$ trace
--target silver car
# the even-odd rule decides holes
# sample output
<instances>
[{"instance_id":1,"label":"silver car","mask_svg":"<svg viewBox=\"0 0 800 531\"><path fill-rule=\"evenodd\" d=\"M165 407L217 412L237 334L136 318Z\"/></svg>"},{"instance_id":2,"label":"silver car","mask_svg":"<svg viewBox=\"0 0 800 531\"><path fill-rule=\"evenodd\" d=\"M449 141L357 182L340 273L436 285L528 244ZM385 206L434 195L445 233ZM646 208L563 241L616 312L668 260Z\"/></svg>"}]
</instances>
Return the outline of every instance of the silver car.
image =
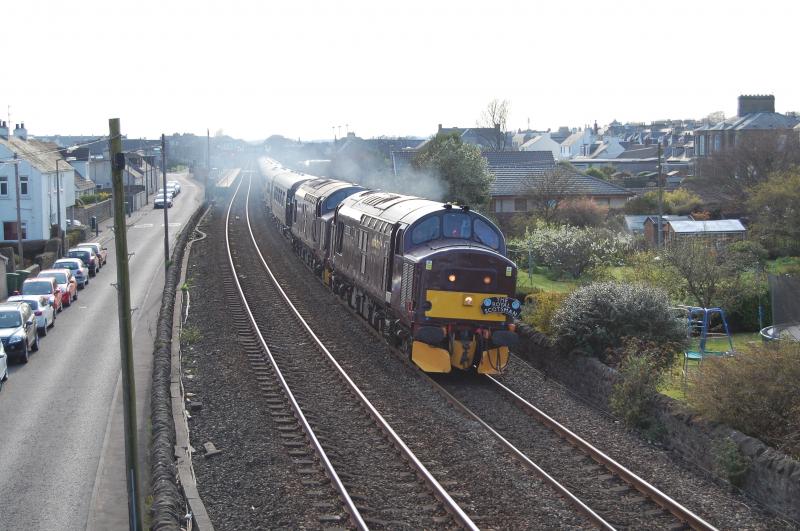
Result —
<instances>
[{"instance_id":1,"label":"silver car","mask_svg":"<svg viewBox=\"0 0 800 531\"><path fill-rule=\"evenodd\" d=\"M8 378L8 357L6 354L2 343L0 343L0 389L2 389L3 384Z\"/></svg>"},{"instance_id":2,"label":"silver car","mask_svg":"<svg viewBox=\"0 0 800 531\"><path fill-rule=\"evenodd\" d=\"M82 260L77 258L61 258L54 263L52 267L54 269L67 269L71 270L76 280L79 289L84 288L89 282L89 270Z\"/></svg>"}]
</instances>

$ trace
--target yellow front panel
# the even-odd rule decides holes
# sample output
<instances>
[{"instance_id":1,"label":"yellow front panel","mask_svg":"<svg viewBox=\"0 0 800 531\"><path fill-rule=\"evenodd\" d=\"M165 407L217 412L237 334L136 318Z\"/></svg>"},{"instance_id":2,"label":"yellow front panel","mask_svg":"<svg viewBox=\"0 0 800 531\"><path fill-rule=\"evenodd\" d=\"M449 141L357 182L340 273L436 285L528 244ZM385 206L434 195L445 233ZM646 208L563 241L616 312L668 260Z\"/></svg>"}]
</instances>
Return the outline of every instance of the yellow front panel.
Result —
<instances>
[{"instance_id":1,"label":"yellow front panel","mask_svg":"<svg viewBox=\"0 0 800 531\"><path fill-rule=\"evenodd\" d=\"M509 351L508 347L498 347L484 351L478 369L478 374L498 374L507 366L509 359Z\"/></svg>"},{"instance_id":2,"label":"yellow front panel","mask_svg":"<svg viewBox=\"0 0 800 531\"><path fill-rule=\"evenodd\" d=\"M498 322L505 322L506 318L505 314L483 314L481 310L481 302L488 297L503 297L507 295L501 294L474 293L455 291L426 290L426 300L431 303L431 310L425 311L425 316L430 317ZM471 305L465 305L465 301L469 296L473 299Z\"/></svg>"},{"instance_id":3,"label":"yellow front panel","mask_svg":"<svg viewBox=\"0 0 800 531\"><path fill-rule=\"evenodd\" d=\"M450 355L447 350L435 347L419 341L413 341L411 360L425 372L442 373L449 373L451 369Z\"/></svg>"}]
</instances>

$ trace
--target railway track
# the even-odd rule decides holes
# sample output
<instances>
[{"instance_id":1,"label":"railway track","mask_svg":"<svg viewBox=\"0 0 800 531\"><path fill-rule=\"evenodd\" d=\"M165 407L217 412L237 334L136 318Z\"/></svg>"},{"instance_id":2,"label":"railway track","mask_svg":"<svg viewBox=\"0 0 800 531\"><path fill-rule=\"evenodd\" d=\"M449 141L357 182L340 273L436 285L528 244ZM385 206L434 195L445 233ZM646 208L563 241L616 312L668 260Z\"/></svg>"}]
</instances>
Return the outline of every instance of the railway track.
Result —
<instances>
[{"instance_id":1,"label":"railway track","mask_svg":"<svg viewBox=\"0 0 800 531\"><path fill-rule=\"evenodd\" d=\"M482 424L509 447L523 464L538 474L547 474L556 489L566 486L603 520L597 524L604 528L626 528L673 529L685 527L702 530L713 530L713 526L556 421L494 378L475 376L468 378L444 375L431 378L432 385L456 407Z\"/></svg>"},{"instance_id":2,"label":"railway track","mask_svg":"<svg viewBox=\"0 0 800 531\"><path fill-rule=\"evenodd\" d=\"M241 193L238 187L232 198L226 218L226 243L233 277L228 281L239 294L244 311L235 321L250 361L254 376L261 384L274 419L280 424L285 446L308 477L304 482L312 491L325 485L320 479L320 468L338 494L351 525L359 529L389 527L478 529L475 525L414 454L341 368L305 322L269 271L254 240L247 205L249 194L249 182L247 194ZM322 523L335 524L342 515L328 514L321 518Z\"/></svg>"},{"instance_id":3,"label":"railway track","mask_svg":"<svg viewBox=\"0 0 800 531\"><path fill-rule=\"evenodd\" d=\"M485 428L504 445L506 452L523 462L526 468L535 471L538 476L544 478L563 498L568 500L595 526L607 529L640 527L669 529L680 528L687 525L698 529L712 529L714 528L684 509L683 513L677 504L667 503L668 508L679 512L678 519L652 502L654 488L641 487L649 494L642 496L633 490L630 485L619 481L618 476L622 471L618 467L614 473L603 469L582 451L557 449L564 446L561 439L542 427L542 432L548 432L547 436L538 434L539 439L528 439L527 445L519 444L522 449L515 448L509 441L514 437L502 437L502 432L515 431L511 427L517 422L523 422L528 426L521 430L524 433L531 428L530 418L517 407L518 417L525 417L525 421L515 420L499 427L501 429L491 428L489 424L471 413L465 413ZM466 507L473 507L472 511L467 511L472 517L467 525L475 526L474 522L487 522L491 525L497 525L494 517L484 514L471 503L475 498L464 491L464 482L449 480L444 485L455 491L451 499L457 499ZM491 380L478 378L463 379L464 374L459 374L460 380L468 382L468 386L472 391L476 382L480 381L482 386L486 386L483 395L471 392L467 395L482 396L494 395L492 400L475 399L478 403L491 404L501 401L509 408L512 404L499 395L497 391L488 391L489 386L498 385ZM390 503L391 509L381 517L374 517L370 520L365 521L365 525L400 525L413 527L417 525L413 518L397 517L398 512L396 507ZM528 455L535 455L536 446L543 448L556 455L556 459L545 459L540 456L536 457L548 466L555 466L561 477L565 477L565 472L573 473L577 472L577 476L568 477L560 485L553 475L544 472L544 468L535 464ZM452 512L446 517L443 512L444 507L436 505L436 512L423 518L428 522L427 527L438 527L461 526L465 524L452 519ZM292 292L291 283L287 282L286 292L289 292L288 298L297 303L299 314L312 315L315 311L302 305L301 301L307 300L304 296ZM440 389L441 394L449 395L453 404L463 412L468 411L468 406L457 401L452 395L459 394L458 385L452 394ZM340 328L339 337L329 336L324 342L335 345L333 349L338 351L343 348ZM493 419L504 418L509 418L493 406L488 407L494 411L484 412L483 417ZM354 482L356 477L348 472L343 475L350 481L342 481L342 488L346 490L355 486L357 491L358 487ZM364 498L359 494L350 497L359 500L363 500L363 505L368 506L368 513L374 510L375 500L371 498ZM261 378L266 378L267 369L262 364L257 355L252 356L257 364L254 368L259 372ZM243 236L239 233L243 224L229 221L227 225L232 235ZM438 464L437 476L446 477L447 472L443 471L440 462L427 458L426 462L436 469ZM232 264L245 258L245 249L232 250ZM270 326L272 333L266 335L279 335L274 332L291 327L291 325L277 323ZM253 236L252 228L248 228L252 242L259 246L256 240L263 239L263 233L259 230L260 238ZM279 241L279 252L286 253L289 248L287 242ZM355 366L345 358L339 365L346 367L350 370ZM562 527L577 525L582 528L585 524L572 523L562 519ZM315 421L310 421L307 429L313 429L319 422L318 417L313 417ZM249 226L249 211L239 213L240 220L243 216ZM289 350L285 343L280 346L276 345L273 351ZM406 366L418 377L418 371L403 359ZM583 481L587 478L592 478L597 482L592 486L587 487L588 481ZM394 411L389 415L393 421L400 418ZM333 471L326 471L326 475L332 476L339 467L332 467ZM274 249L275 245L265 245L259 247L266 249ZM354 506L349 512L361 511L358 506ZM333 453L337 456L343 452L336 448ZM252 274L248 275L238 275L246 277L263 277ZM409 440L417 442L418 437L410 436ZM329 437L323 437L323 443L333 439ZM418 492L414 495L418 498L426 494ZM303 373L303 370L289 369L293 372ZM278 298L273 294L269 294L266 298ZM401 426L409 421L400 419ZM440 499L444 496L440 493L435 496ZM266 268L266 261L259 267ZM260 302L264 301L265 297L259 297ZM317 452L324 452L324 448L320 448ZM527 520L528 525L535 520ZM293 354L289 354L288 358L293 358ZM326 461L320 457L320 462ZM464 401L472 404L471 400ZM277 411L278 404L274 403ZM405 476L407 483L409 476ZM290 256L291 261L296 259ZM367 384L366 391L370 390ZM326 435L332 432L326 431ZM581 498L589 501L584 502Z\"/></svg>"}]
</instances>

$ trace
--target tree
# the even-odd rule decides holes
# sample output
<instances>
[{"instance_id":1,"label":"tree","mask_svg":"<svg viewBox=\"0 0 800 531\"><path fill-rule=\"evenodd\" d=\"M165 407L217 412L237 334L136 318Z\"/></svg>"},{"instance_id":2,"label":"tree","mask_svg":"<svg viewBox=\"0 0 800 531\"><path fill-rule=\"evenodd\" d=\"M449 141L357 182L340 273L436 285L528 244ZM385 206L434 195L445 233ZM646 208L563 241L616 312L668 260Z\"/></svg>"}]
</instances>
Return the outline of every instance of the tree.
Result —
<instances>
[{"instance_id":1,"label":"tree","mask_svg":"<svg viewBox=\"0 0 800 531\"><path fill-rule=\"evenodd\" d=\"M680 189L663 193L662 204L664 214L686 215L699 210L703 205L702 199L697 195L687 190ZM627 214L654 215L658 213L658 191L650 191L627 202L624 209Z\"/></svg>"},{"instance_id":2,"label":"tree","mask_svg":"<svg viewBox=\"0 0 800 531\"><path fill-rule=\"evenodd\" d=\"M532 209L546 224L555 221L558 206L574 188L576 180L576 170L567 163L558 163L555 167L543 174L530 174L526 179L523 195L532 203Z\"/></svg>"},{"instance_id":3,"label":"tree","mask_svg":"<svg viewBox=\"0 0 800 531\"><path fill-rule=\"evenodd\" d=\"M767 248L778 254L797 252L800 248L800 200L800 168L793 169L776 173L770 176L767 181L754 187L752 195L748 201L747 205L753 219L752 230Z\"/></svg>"},{"instance_id":4,"label":"tree","mask_svg":"<svg viewBox=\"0 0 800 531\"><path fill-rule=\"evenodd\" d=\"M490 200L490 187L494 177L488 170L486 159L481 156L481 151L477 146L465 144L457 134L437 135L424 146L414 158L412 165L416 171L432 174L441 180L445 186L445 199L458 205L468 205L479 210L487 210Z\"/></svg>"},{"instance_id":5,"label":"tree","mask_svg":"<svg viewBox=\"0 0 800 531\"><path fill-rule=\"evenodd\" d=\"M482 135L483 139L490 151L505 151L507 147L506 136L509 105L508 100L499 100L495 98L488 104L486 109L481 114L480 118L476 123L477 127L496 130L498 132L492 134Z\"/></svg>"},{"instance_id":6,"label":"tree","mask_svg":"<svg viewBox=\"0 0 800 531\"><path fill-rule=\"evenodd\" d=\"M695 180L695 184L700 191L705 191L718 198L724 210L733 213L742 213L741 209L754 187L766 181L771 174L789 170L794 166L800 165L800 140L797 135L781 131L750 131L745 135L741 136L732 147L715 152L709 157L700 160L699 167L700 178Z\"/></svg>"},{"instance_id":7,"label":"tree","mask_svg":"<svg viewBox=\"0 0 800 531\"><path fill-rule=\"evenodd\" d=\"M592 167L586 170L585 174L603 180L607 181L611 181L613 176L616 171L613 167L609 166L602 166L600 167Z\"/></svg>"}]
</instances>

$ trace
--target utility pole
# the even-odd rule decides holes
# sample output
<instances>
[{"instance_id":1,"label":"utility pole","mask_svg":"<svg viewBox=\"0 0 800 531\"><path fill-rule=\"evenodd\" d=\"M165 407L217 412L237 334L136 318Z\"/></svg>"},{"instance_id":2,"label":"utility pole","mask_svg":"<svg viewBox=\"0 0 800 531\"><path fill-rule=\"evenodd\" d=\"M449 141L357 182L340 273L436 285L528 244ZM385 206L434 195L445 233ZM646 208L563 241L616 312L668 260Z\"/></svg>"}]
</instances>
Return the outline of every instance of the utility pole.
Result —
<instances>
[{"instance_id":1,"label":"utility pole","mask_svg":"<svg viewBox=\"0 0 800 531\"><path fill-rule=\"evenodd\" d=\"M143 167L145 190L145 198L146 204L149 204L149 191L150 165L148 161L148 150L145 144L143 148L144 155L142 168Z\"/></svg>"},{"instance_id":2,"label":"utility pole","mask_svg":"<svg viewBox=\"0 0 800 531\"><path fill-rule=\"evenodd\" d=\"M210 166L210 132L207 128L207 145L206 164L207 170L204 182L204 198L207 202L208 198L208 181L211 167Z\"/></svg>"},{"instance_id":3,"label":"utility pole","mask_svg":"<svg viewBox=\"0 0 800 531\"><path fill-rule=\"evenodd\" d=\"M22 236L21 210L20 195L19 164L20 163L16 151L14 154L14 167L15 181L16 203L17 230L18 248L18 253L20 260L20 267L24 268Z\"/></svg>"},{"instance_id":4,"label":"utility pole","mask_svg":"<svg viewBox=\"0 0 800 531\"><path fill-rule=\"evenodd\" d=\"M124 419L125 456L126 462L126 480L128 500L129 530L134 531L142 531L140 496L140 482L138 469L135 379L134 375L129 263L125 214L123 178L124 160L120 131L120 120L112 117L109 121L110 137L110 154L112 165L112 183L114 210L115 246L117 261L117 291Z\"/></svg>"},{"instance_id":5,"label":"utility pole","mask_svg":"<svg viewBox=\"0 0 800 531\"><path fill-rule=\"evenodd\" d=\"M170 255L169 250L168 219L168 207L166 194L167 188L166 154L165 143L165 135L162 134L161 142L162 142L161 150L162 158L163 185L164 195L163 207L164 211L164 241L165 263L165 274L169 267Z\"/></svg>"},{"instance_id":6,"label":"utility pole","mask_svg":"<svg viewBox=\"0 0 800 531\"><path fill-rule=\"evenodd\" d=\"M662 148L660 140L658 146L658 173L657 177L658 191L658 211L657 234L657 247L660 251L663 246L662 218L663 216L663 195L662 172L662 165L661 161L662 153Z\"/></svg>"},{"instance_id":7,"label":"utility pole","mask_svg":"<svg viewBox=\"0 0 800 531\"><path fill-rule=\"evenodd\" d=\"M60 194L61 196L61 184L59 166L59 159L56 159L56 174L57 196L57 214L58 230L60 238L61 244L61 252L59 256L60 257L65 255L67 251L65 247L65 232L62 228L61 207Z\"/></svg>"}]
</instances>

